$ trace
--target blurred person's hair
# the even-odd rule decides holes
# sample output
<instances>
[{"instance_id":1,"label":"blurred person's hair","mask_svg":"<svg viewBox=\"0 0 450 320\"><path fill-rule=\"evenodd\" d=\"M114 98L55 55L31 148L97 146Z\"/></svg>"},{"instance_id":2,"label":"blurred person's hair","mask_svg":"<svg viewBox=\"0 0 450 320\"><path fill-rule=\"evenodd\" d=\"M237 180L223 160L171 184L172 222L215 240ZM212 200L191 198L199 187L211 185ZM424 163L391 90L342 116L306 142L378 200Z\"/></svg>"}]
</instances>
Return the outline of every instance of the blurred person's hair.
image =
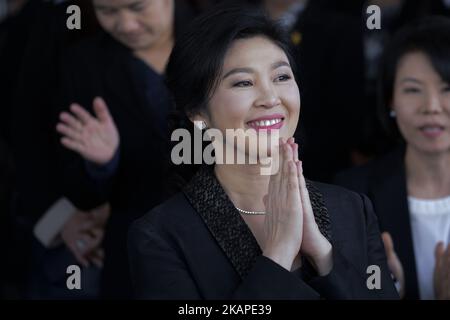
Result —
<instances>
[{"instance_id":1,"label":"blurred person's hair","mask_svg":"<svg viewBox=\"0 0 450 320\"><path fill-rule=\"evenodd\" d=\"M393 99L395 80L400 60L407 54L417 52L423 53L430 61L434 69L445 82L450 83L450 19L445 17L437 16L432 16L417 20L399 30L392 38L384 51L381 66L378 89L378 115L386 132L390 137L399 141L404 141L399 131L394 118L390 117L390 112Z\"/></svg>"}]
</instances>

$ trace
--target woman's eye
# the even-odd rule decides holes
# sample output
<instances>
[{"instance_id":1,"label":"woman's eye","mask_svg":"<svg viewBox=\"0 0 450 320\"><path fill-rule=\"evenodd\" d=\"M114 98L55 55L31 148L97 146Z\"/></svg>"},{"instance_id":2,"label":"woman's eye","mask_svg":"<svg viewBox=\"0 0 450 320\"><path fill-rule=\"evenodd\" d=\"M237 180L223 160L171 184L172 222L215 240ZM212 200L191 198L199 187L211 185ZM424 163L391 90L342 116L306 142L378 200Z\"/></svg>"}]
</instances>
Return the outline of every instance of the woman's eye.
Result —
<instances>
[{"instance_id":1,"label":"woman's eye","mask_svg":"<svg viewBox=\"0 0 450 320\"><path fill-rule=\"evenodd\" d=\"M290 77L292 76L290 76L286 74L282 75L281 75L276 78L276 81L282 81L280 82L286 81L292 78Z\"/></svg>"},{"instance_id":2,"label":"woman's eye","mask_svg":"<svg viewBox=\"0 0 450 320\"><path fill-rule=\"evenodd\" d=\"M419 93L420 91L421 90L417 88L413 88L411 87L409 88L404 88L403 91L405 93Z\"/></svg>"},{"instance_id":3,"label":"woman's eye","mask_svg":"<svg viewBox=\"0 0 450 320\"><path fill-rule=\"evenodd\" d=\"M233 87L247 87L252 85L251 81L240 81L235 83L234 82Z\"/></svg>"},{"instance_id":4,"label":"woman's eye","mask_svg":"<svg viewBox=\"0 0 450 320\"><path fill-rule=\"evenodd\" d=\"M112 15L116 12L115 11L114 9L110 9L104 8L106 9L99 9L99 12L103 15L107 15L105 16Z\"/></svg>"},{"instance_id":5,"label":"woman's eye","mask_svg":"<svg viewBox=\"0 0 450 320\"><path fill-rule=\"evenodd\" d=\"M140 3L138 4L134 5L133 4L130 8L131 11L138 12L142 11L145 7L144 4Z\"/></svg>"}]
</instances>

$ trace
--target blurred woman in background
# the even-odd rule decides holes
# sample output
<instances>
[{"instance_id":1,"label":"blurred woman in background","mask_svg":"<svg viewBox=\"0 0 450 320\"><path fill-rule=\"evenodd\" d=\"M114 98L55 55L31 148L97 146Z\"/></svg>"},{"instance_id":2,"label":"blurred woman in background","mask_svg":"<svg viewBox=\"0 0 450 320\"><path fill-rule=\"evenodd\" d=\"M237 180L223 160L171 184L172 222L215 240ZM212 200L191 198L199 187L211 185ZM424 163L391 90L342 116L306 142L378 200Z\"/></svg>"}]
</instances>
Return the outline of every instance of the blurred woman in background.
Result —
<instances>
[{"instance_id":1,"label":"blurred woman in background","mask_svg":"<svg viewBox=\"0 0 450 320\"><path fill-rule=\"evenodd\" d=\"M408 299L450 299L450 84L450 20L442 17L431 17L404 28L395 35L386 50L382 67L379 105L381 115L387 128L399 138L400 144L395 151L364 166L349 170L338 175L336 182L351 189L367 194L371 198L380 221L382 231L386 231L384 238L390 268L399 282L401 295Z\"/></svg>"}]
</instances>

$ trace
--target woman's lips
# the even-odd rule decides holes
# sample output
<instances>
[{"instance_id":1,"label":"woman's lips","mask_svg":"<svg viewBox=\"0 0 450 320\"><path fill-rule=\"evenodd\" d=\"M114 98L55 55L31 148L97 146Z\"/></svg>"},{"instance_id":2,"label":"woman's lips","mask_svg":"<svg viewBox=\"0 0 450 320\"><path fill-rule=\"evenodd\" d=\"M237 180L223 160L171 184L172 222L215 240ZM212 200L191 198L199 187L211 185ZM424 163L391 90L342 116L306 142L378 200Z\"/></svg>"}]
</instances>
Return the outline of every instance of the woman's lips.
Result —
<instances>
[{"instance_id":1,"label":"woman's lips","mask_svg":"<svg viewBox=\"0 0 450 320\"><path fill-rule=\"evenodd\" d=\"M268 118L264 119L262 118L255 120L253 120L246 123L249 127L254 129L258 131L261 130L269 130L280 129L284 124L284 118L282 117L273 118L271 117L272 118Z\"/></svg>"},{"instance_id":2,"label":"woman's lips","mask_svg":"<svg viewBox=\"0 0 450 320\"><path fill-rule=\"evenodd\" d=\"M419 129L423 134L425 136L429 138L434 138L438 137L444 132L445 128L445 127L438 125L425 125L419 128Z\"/></svg>"}]
</instances>

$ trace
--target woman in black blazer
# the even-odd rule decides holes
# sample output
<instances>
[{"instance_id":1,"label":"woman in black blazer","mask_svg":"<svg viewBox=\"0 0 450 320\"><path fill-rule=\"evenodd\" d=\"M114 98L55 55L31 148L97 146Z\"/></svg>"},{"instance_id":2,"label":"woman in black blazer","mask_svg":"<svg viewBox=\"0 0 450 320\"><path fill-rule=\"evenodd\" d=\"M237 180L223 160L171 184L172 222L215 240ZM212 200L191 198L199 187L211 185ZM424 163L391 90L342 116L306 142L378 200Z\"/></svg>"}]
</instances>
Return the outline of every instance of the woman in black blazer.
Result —
<instances>
[{"instance_id":1,"label":"woman in black blazer","mask_svg":"<svg viewBox=\"0 0 450 320\"><path fill-rule=\"evenodd\" d=\"M269 176L261 173L262 157L257 164L240 164L217 161L215 165L201 167L182 191L135 222L129 232L129 253L133 283L137 298L164 299L377 299L397 298L397 294L387 268L384 250L371 204L366 197L337 187L304 180L301 162L297 159L298 147L292 137L297 125L300 106L299 90L293 74L292 62L283 33L263 15L238 8L220 8L196 20L176 44L169 61L167 74L169 86L186 125L195 123L195 130L210 128L204 133L210 135L230 129L245 129L249 135L256 132L256 140L249 139L243 149L219 138L212 142L217 158L221 150L243 152L248 160L252 143L261 142L265 132L281 138L272 142L269 148L260 147L276 160L279 155L279 168ZM372 268L376 268L375 283L371 277ZM172 152L172 160L176 161L177 152Z\"/></svg>"},{"instance_id":2,"label":"woman in black blazer","mask_svg":"<svg viewBox=\"0 0 450 320\"><path fill-rule=\"evenodd\" d=\"M336 183L353 190L367 194L372 201L380 222L381 230L388 232L384 236L389 266L400 283L402 296L407 299L450 299L450 246L445 249L444 244L450 241L450 134L450 59L447 54L450 49L450 19L433 17L407 27L394 36L385 53L382 72L382 85L380 93L380 111L387 129L402 139L401 145L394 151L361 167L348 170L339 174L336 178Z\"/></svg>"}]
</instances>

